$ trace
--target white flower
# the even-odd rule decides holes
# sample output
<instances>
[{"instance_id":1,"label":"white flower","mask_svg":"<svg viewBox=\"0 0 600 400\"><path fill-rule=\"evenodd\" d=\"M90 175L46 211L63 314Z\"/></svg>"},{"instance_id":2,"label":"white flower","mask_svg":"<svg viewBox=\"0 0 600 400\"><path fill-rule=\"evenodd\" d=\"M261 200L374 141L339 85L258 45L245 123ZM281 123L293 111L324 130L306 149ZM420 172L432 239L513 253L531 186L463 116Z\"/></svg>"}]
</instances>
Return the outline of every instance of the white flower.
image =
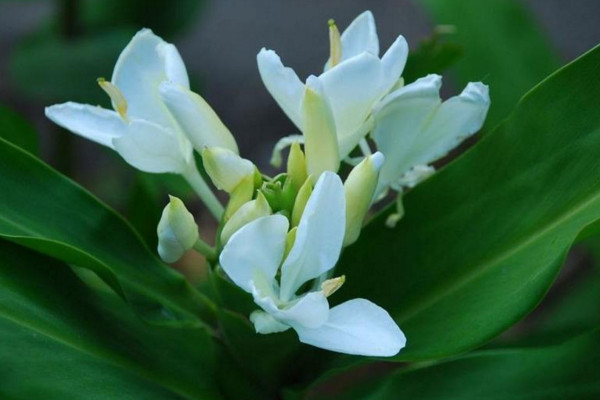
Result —
<instances>
[{"instance_id":1,"label":"white flower","mask_svg":"<svg viewBox=\"0 0 600 400\"><path fill-rule=\"evenodd\" d=\"M192 214L186 208L182 201L178 198L173 196L169 196L170 200L169 204L164 208L157 228L158 244L158 252L162 260L170 263L175 262L181 258L185 252L191 249L199 238L198 227Z\"/></svg>"},{"instance_id":2,"label":"white flower","mask_svg":"<svg viewBox=\"0 0 600 400\"><path fill-rule=\"evenodd\" d=\"M437 75L429 75L387 95L374 110L375 126L372 135L378 149L385 155L385 162L380 173L379 193L389 187L402 192L403 187L412 187L429 176L434 171L427 165L444 156L466 138L479 130L483 124L490 105L488 87L480 82L469 83L461 94L442 102L439 93L441 85L441 77Z\"/></svg>"},{"instance_id":3,"label":"white flower","mask_svg":"<svg viewBox=\"0 0 600 400\"><path fill-rule=\"evenodd\" d=\"M70 102L49 107L45 110L47 117L59 125L79 135L115 150L131 165L143 171L154 173L167 172L185 174L193 167L192 146L199 150L205 145L225 147L237 153L237 146L231 134L204 100L189 90L189 81L184 64L176 48L171 44L167 43L146 28L136 34L120 55L114 69L111 81L98 80L101 86L111 98L115 111L95 106Z\"/></svg>"},{"instance_id":4,"label":"white flower","mask_svg":"<svg viewBox=\"0 0 600 400\"><path fill-rule=\"evenodd\" d=\"M336 39L336 35L330 35L332 40L341 40L340 44L332 43L332 54L338 63L330 67L330 60L325 67L325 71L317 77L331 108L339 145L340 159L344 159L368 132L368 125L372 107L397 83L403 71L408 53L408 47L404 38L400 35L383 56L379 59L379 44L373 16L369 10L357 17L342 34L340 39ZM259 72L266 87L279 105L300 131L304 132L305 126L302 109L304 85L292 69L284 66L275 51L263 49L257 55ZM338 53L341 46L341 59Z\"/></svg>"},{"instance_id":5,"label":"white flower","mask_svg":"<svg viewBox=\"0 0 600 400\"><path fill-rule=\"evenodd\" d=\"M231 237L220 256L220 264L232 281L245 291L252 294L255 302L263 310L252 313L251 318L258 333L273 333L293 328L297 333L301 342L329 350L350 354L380 356L393 356L405 345L405 337L396 324L386 311L366 299L352 299L330 309L327 297L343 283L343 279L327 280L309 292L300 295L296 292L308 281L325 276L335 266L341 251L345 228L345 199L344 188L339 177L330 171L321 175L305 208L298 227L288 233L289 222L283 215L271 215L254 220L241 228ZM286 239L296 236L291 248L286 256ZM281 272L279 283L276 278L279 268Z\"/></svg>"}]
</instances>

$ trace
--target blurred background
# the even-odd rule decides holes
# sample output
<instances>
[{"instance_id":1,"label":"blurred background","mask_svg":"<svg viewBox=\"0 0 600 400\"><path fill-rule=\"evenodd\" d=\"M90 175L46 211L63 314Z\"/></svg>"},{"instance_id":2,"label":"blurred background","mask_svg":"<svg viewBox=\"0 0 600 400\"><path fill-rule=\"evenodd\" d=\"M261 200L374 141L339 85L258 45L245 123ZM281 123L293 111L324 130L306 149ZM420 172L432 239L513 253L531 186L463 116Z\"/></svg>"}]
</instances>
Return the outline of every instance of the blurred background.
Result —
<instances>
[{"instance_id":1,"label":"blurred background","mask_svg":"<svg viewBox=\"0 0 600 400\"><path fill-rule=\"evenodd\" d=\"M490 85L492 105L482 136L504 118L522 95L550 73L600 43L600 2L596 0L382 0L375 1L341 0L272 1L268 0L47 0L0 1L0 132L19 131L21 136L6 138L35 154L94 193L127 216L151 246L155 247L155 228L168 191L185 199L210 238L212 229L208 217L183 183L174 177L143 174L126 165L115 153L60 129L43 117L44 106L72 100L109 107L109 100L96 84L96 77L110 77L118 55L137 30L146 26L177 46L187 66L193 89L208 101L237 138L242 154L267 171L272 147L278 138L296 131L263 87L256 66L255 56L262 46L276 50L285 64L294 68L301 78L320 72L329 52L327 20L333 17L342 31L356 15L368 8L374 12L383 53L399 33L405 36L412 51L404 77L407 82L432 72L444 74L444 96L456 94L467 82L480 80ZM517 331L533 321L538 327L557 306L569 319L561 327L594 322L599 318L580 314L594 311L578 305L599 300L600 280L592 262L593 254L579 248L570 256L568 265L543 308L517 327ZM198 279L200 260L188 260L182 267L190 279ZM559 295L572 291L569 302L553 302ZM576 293L581 284L591 285L596 289ZM20 129L1 129L9 125Z\"/></svg>"}]
</instances>

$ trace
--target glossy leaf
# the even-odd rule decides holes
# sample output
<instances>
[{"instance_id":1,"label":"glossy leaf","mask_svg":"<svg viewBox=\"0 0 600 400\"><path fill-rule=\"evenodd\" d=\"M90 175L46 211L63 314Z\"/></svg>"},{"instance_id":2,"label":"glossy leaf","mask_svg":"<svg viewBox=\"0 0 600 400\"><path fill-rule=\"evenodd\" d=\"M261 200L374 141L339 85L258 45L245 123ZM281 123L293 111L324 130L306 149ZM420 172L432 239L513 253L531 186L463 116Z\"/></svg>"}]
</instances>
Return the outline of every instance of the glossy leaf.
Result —
<instances>
[{"instance_id":1,"label":"glossy leaf","mask_svg":"<svg viewBox=\"0 0 600 400\"><path fill-rule=\"evenodd\" d=\"M182 276L162 263L144 244L128 223L82 188L59 174L31 155L0 139L0 187L11 190L0 190L0 236L70 263L93 270L109 285L122 296L147 320L164 324L202 324L200 317L211 318L213 306L207 299L188 284Z\"/></svg>"},{"instance_id":2,"label":"glossy leaf","mask_svg":"<svg viewBox=\"0 0 600 400\"><path fill-rule=\"evenodd\" d=\"M559 346L535 349L494 350L479 352L450 361L430 366L416 367L394 372L381 379L373 379L349 390L353 383L349 382L336 392L316 393L304 398L314 400L320 399L369 400L406 399L433 400L493 400L516 399L539 400L586 400L600 397L600 370L597 366L600 361L600 333L597 332L585 335Z\"/></svg>"},{"instance_id":3,"label":"glossy leaf","mask_svg":"<svg viewBox=\"0 0 600 400\"><path fill-rule=\"evenodd\" d=\"M386 212L374 220L364 231L358 244L347 249L339 265L339 273L347 275L346 284L339 292L344 298L365 297L389 310L406 334L409 343L396 359L416 360L436 358L456 354L481 345L512 325L533 309L542 298L558 273L566 253L582 229L600 217L600 164L597 157L600 144L600 115L594 106L600 94L600 77L596 71L600 61L600 48L596 48L579 59L555 73L526 95L509 118L468 152L405 196L405 217L393 231L385 227Z\"/></svg>"},{"instance_id":4,"label":"glossy leaf","mask_svg":"<svg viewBox=\"0 0 600 400\"><path fill-rule=\"evenodd\" d=\"M4 106L0 106L0 137L33 154L37 154L39 150L39 147L37 134L33 126L24 118L14 111Z\"/></svg>"},{"instance_id":5,"label":"glossy leaf","mask_svg":"<svg viewBox=\"0 0 600 400\"><path fill-rule=\"evenodd\" d=\"M11 399L105 399L110 398L143 399L219 399L214 383L215 367L218 348L204 329L175 329L148 325L141 320L112 293L104 294L88 289L67 266L47 257L0 239L0 371L0 397Z\"/></svg>"},{"instance_id":6,"label":"glossy leaf","mask_svg":"<svg viewBox=\"0 0 600 400\"><path fill-rule=\"evenodd\" d=\"M522 2L514 0L420 0L437 24L454 26L455 32L452 36L452 40L464 49L463 55L456 65L455 69L458 86L463 87L470 81L482 81L490 86L492 102L486 123L487 128L492 128L510 112L517 101L522 95L559 66L558 58L533 17Z\"/></svg>"}]
</instances>

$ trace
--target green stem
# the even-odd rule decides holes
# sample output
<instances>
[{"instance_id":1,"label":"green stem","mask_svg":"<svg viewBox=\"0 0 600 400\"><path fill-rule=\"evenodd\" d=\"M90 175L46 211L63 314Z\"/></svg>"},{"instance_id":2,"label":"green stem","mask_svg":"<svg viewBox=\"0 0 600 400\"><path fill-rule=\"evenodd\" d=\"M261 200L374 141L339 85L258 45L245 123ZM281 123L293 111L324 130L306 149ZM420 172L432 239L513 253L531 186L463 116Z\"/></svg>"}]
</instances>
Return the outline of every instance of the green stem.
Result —
<instances>
[{"instance_id":1,"label":"green stem","mask_svg":"<svg viewBox=\"0 0 600 400\"><path fill-rule=\"evenodd\" d=\"M216 249L205 242L201 239L198 239L194 245L193 248L197 251L205 256L208 260L212 260L216 259Z\"/></svg>"},{"instance_id":2,"label":"green stem","mask_svg":"<svg viewBox=\"0 0 600 400\"><path fill-rule=\"evenodd\" d=\"M183 176L207 207L212 214L217 220L221 220L224 210L223 206L204 180L194 165L191 165L183 175Z\"/></svg>"}]
</instances>

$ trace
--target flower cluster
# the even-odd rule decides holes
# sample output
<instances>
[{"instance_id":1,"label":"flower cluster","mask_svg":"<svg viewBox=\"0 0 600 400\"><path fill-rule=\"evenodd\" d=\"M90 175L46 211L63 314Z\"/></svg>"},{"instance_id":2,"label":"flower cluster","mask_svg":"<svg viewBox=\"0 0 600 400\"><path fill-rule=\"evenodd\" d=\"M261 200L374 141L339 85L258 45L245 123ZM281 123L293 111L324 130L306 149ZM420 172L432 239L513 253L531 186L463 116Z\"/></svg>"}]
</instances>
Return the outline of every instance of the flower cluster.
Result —
<instances>
[{"instance_id":1,"label":"flower cluster","mask_svg":"<svg viewBox=\"0 0 600 400\"><path fill-rule=\"evenodd\" d=\"M99 85L110 97L114 110L68 102L46 108L46 115L56 123L80 135L116 150L130 165L147 172L180 174L188 181L220 223L215 248L200 239L194 218L179 199L172 197L158 224L159 254L165 262L174 262L192 247L215 261L214 267L252 297L258 308L249 317L258 333L267 334L293 329L303 343L342 353L376 356L395 356L406 344L405 336L387 311L366 299L353 299L330 308L328 298L344 284L345 276L334 276L334 268L343 249L356 241L371 206L392 190L400 194L433 174L432 164L481 127L489 107L488 89L481 83L470 83L461 94L442 102L439 93L442 78L433 74L405 85L402 76L408 53L408 44L400 35L381 58L373 15L368 11L358 16L341 35L333 21L329 23L330 55L321 74L302 81L291 68L285 67L275 52L263 48L257 55L258 69L264 85L301 133L280 139L275 147L271 163L280 168L283 148L289 147L286 170L273 178L262 174L252 162L240 157L235 139L208 104L198 95L190 91L186 69L175 47L147 30L139 31L119 57L110 82L99 78ZM198 171L192 151L200 152L203 166L214 186L230 195L224 208ZM343 178L339 171L342 162L354 167ZM402 216L399 210L387 222L391 226Z\"/></svg>"}]
</instances>

